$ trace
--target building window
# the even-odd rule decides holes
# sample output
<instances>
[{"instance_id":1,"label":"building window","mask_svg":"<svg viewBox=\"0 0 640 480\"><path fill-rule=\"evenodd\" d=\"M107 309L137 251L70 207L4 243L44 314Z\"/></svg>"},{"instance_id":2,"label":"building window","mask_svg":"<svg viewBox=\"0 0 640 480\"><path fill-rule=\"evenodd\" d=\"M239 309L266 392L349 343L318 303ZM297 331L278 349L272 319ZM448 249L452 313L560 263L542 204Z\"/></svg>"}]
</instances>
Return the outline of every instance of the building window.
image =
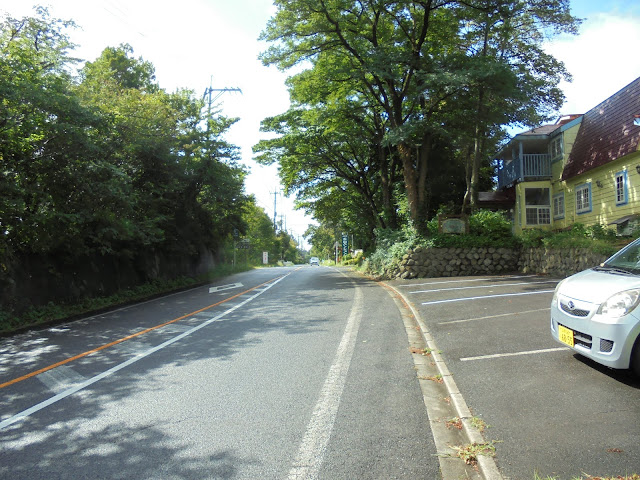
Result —
<instances>
[{"instance_id":1,"label":"building window","mask_svg":"<svg viewBox=\"0 0 640 480\"><path fill-rule=\"evenodd\" d=\"M616 205L625 205L628 201L627 171L616 172L615 177L616 203Z\"/></svg>"},{"instance_id":2,"label":"building window","mask_svg":"<svg viewBox=\"0 0 640 480\"><path fill-rule=\"evenodd\" d=\"M550 150L550 155L552 160L556 160L562 157L563 153L563 148L562 135L560 135L551 140L549 148Z\"/></svg>"},{"instance_id":3,"label":"building window","mask_svg":"<svg viewBox=\"0 0 640 480\"><path fill-rule=\"evenodd\" d=\"M579 214L591 212L592 208L591 203L591 183L586 183L588 184L583 184L576 187L576 212Z\"/></svg>"},{"instance_id":4,"label":"building window","mask_svg":"<svg viewBox=\"0 0 640 480\"><path fill-rule=\"evenodd\" d=\"M562 192L553 196L553 219L563 219L565 214L564 207L564 192Z\"/></svg>"},{"instance_id":5,"label":"building window","mask_svg":"<svg viewBox=\"0 0 640 480\"><path fill-rule=\"evenodd\" d=\"M547 188L525 188L525 219L527 225L550 225L551 221L551 211L549 189Z\"/></svg>"}]
</instances>

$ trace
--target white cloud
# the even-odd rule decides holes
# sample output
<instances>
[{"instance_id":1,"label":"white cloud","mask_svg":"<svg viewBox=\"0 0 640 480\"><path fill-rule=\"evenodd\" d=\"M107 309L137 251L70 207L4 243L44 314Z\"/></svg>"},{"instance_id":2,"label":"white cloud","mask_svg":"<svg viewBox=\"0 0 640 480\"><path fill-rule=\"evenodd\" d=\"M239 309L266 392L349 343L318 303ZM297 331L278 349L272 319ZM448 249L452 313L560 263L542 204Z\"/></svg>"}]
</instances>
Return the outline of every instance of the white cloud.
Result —
<instances>
[{"instance_id":1,"label":"white cloud","mask_svg":"<svg viewBox=\"0 0 640 480\"><path fill-rule=\"evenodd\" d=\"M640 58L637 53L640 46L640 17L632 15L598 13L586 20L582 26L579 36L558 39L546 47L547 51L563 62L573 77L573 82L560 85L566 96L566 102L562 110L562 114L584 113L609 97L640 76Z\"/></svg>"}]
</instances>

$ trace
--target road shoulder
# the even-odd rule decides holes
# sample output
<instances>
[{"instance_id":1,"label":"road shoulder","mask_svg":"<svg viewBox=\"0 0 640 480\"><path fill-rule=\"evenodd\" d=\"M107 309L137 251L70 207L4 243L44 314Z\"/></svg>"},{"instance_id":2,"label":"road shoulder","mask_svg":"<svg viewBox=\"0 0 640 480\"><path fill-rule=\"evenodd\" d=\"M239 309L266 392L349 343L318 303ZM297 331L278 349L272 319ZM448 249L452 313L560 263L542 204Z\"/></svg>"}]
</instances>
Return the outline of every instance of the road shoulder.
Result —
<instances>
[{"instance_id":1,"label":"road shoulder","mask_svg":"<svg viewBox=\"0 0 640 480\"><path fill-rule=\"evenodd\" d=\"M503 479L492 456L484 454L471 455L477 450L486 445L490 451L491 444L486 441L479 430L472 425L473 417L434 341L418 312L404 295L388 283L379 282L393 298L403 318L418 378L437 450L443 480L456 480L461 478L495 480ZM462 458L459 452L475 457L475 461L470 458L466 463Z\"/></svg>"}]
</instances>

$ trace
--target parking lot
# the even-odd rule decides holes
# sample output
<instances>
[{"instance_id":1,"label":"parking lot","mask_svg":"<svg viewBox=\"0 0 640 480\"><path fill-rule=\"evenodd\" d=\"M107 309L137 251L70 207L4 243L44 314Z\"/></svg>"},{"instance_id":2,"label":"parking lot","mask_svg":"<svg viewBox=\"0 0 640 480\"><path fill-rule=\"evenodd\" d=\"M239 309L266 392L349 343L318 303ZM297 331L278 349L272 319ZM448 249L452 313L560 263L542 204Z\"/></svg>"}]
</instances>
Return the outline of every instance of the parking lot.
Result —
<instances>
[{"instance_id":1,"label":"parking lot","mask_svg":"<svg viewBox=\"0 0 640 480\"><path fill-rule=\"evenodd\" d=\"M558 278L517 275L400 280L389 282L413 304L427 326L473 414L490 426L483 432L487 441L495 441L497 464L505 479L533 479L536 473L543 478L573 479L582 475L602 476L640 473L640 382L628 371L610 370L575 354L552 339L550 332L550 304Z\"/></svg>"}]
</instances>

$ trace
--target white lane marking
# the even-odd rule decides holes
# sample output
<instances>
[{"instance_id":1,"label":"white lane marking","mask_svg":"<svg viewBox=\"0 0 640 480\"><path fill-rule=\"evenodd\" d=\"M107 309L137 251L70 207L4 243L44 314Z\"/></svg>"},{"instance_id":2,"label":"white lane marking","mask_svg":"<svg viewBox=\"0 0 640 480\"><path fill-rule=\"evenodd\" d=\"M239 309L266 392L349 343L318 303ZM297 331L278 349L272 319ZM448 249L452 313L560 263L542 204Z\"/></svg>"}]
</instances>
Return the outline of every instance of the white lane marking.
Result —
<instances>
[{"instance_id":1,"label":"white lane marking","mask_svg":"<svg viewBox=\"0 0 640 480\"><path fill-rule=\"evenodd\" d=\"M446 300L442 300L426 302L422 303L422 305L429 305L455 302L476 300L483 299L504 297L515 296L533 295L538 294L553 293L555 290L541 290L543 291L530 292L514 293L491 295L472 297L450 299Z\"/></svg>"},{"instance_id":2,"label":"white lane marking","mask_svg":"<svg viewBox=\"0 0 640 480\"><path fill-rule=\"evenodd\" d=\"M241 287L244 285L241 283L236 283L232 284L224 285L212 287L209 288L209 293L213 293L227 290Z\"/></svg>"},{"instance_id":3,"label":"white lane marking","mask_svg":"<svg viewBox=\"0 0 640 480\"><path fill-rule=\"evenodd\" d=\"M462 279L457 280L439 281L423 283L410 283L399 285L395 285L394 288L399 288L420 286L433 285L437 285L451 283L462 283L484 281L494 280L497 278L511 278L515 280L520 279L537 277L537 275L525 275L523 276L501 276L486 278Z\"/></svg>"},{"instance_id":4,"label":"white lane marking","mask_svg":"<svg viewBox=\"0 0 640 480\"><path fill-rule=\"evenodd\" d=\"M441 322L438 323L438 325L454 324L459 323L465 323L469 322L496 318L509 316L510 317L524 315L522 314L535 313L545 311L550 311L550 308L542 308L533 310L523 311L501 314L487 316L481 317L476 317L467 319L463 319Z\"/></svg>"},{"instance_id":5,"label":"white lane marking","mask_svg":"<svg viewBox=\"0 0 640 480\"><path fill-rule=\"evenodd\" d=\"M86 380L86 377L76 372L70 367L66 365L62 365L49 371L41 373L35 377L45 385L50 390L55 393L59 393L68 389L69 388Z\"/></svg>"},{"instance_id":6,"label":"white lane marking","mask_svg":"<svg viewBox=\"0 0 640 480\"><path fill-rule=\"evenodd\" d=\"M479 286L457 287L446 288L442 289L422 290L407 292L411 294L418 293L429 293L460 290L475 289L494 288L501 287L514 286L527 285L542 284L557 283L557 281L542 281L538 282L521 282L513 283L495 284Z\"/></svg>"},{"instance_id":7,"label":"white lane marking","mask_svg":"<svg viewBox=\"0 0 640 480\"><path fill-rule=\"evenodd\" d=\"M142 359L192 334L229 314L253 300L291 274L291 272L284 275L268 285L264 290L256 293L242 302L230 308L216 316L200 324L181 334L166 341L161 344L140 353L136 356L74 386L48 399L12 416L7 418L0 422L0 431L6 427L24 419L29 416L72 395L77 392L84 389Z\"/></svg>"},{"instance_id":8,"label":"white lane marking","mask_svg":"<svg viewBox=\"0 0 640 480\"><path fill-rule=\"evenodd\" d=\"M499 354L487 355L461 358L460 361L469 361L498 358L516 356L531 355L536 354L563 351L570 350L566 347L556 347L558 348L553 348L536 350L519 352Z\"/></svg>"},{"instance_id":9,"label":"white lane marking","mask_svg":"<svg viewBox=\"0 0 640 480\"><path fill-rule=\"evenodd\" d=\"M363 297L360 287L356 286L353 303L347 324L332 365L330 369L297 454L288 475L288 480L301 479L309 480L314 479L318 475L334 424L354 349L359 327L363 313Z\"/></svg>"}]
</instances>

